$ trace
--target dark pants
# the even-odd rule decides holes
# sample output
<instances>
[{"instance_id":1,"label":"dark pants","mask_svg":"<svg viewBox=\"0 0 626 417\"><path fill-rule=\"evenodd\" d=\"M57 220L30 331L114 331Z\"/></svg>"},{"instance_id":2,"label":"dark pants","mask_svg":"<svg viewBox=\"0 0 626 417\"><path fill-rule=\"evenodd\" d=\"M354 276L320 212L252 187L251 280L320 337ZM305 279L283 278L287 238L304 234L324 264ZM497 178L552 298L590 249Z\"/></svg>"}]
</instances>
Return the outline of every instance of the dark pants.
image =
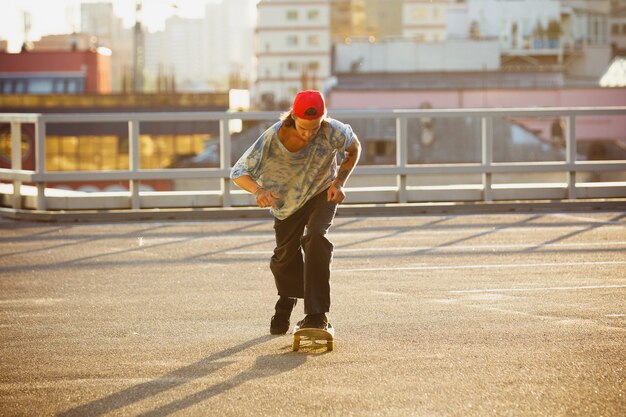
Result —
<instances>
[{"instance_id":1,"label":"dark pants","mask_svg":"<svg viewBox=\"0 0 626 417\"><path fill-rule=\"evenodd\" d=\"M329 312L330 306L330 268L334 245L326 238L326 234L334 219L336 208L336 203L327 202L327 194L325 190L310 200L300 209L284 220L275 219L274 225L276 242L276 247L270 262L270 268L274 276L279 296L295 298L304 298L304 308L305 314L316 314Z\"/></svg>"}]
</instances>

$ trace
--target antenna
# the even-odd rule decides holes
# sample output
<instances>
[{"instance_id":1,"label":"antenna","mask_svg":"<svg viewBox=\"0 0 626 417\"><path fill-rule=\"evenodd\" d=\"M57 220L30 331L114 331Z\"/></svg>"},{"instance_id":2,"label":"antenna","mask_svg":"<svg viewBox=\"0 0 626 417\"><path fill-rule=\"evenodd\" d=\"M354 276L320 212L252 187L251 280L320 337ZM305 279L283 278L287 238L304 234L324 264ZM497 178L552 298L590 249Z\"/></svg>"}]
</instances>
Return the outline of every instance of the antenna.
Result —
<instances>
[{"instance_id":1,"label":"antenna","mask_svg":"<svg viewBox=\"0 0 626 417\"><path fill-rule=\"evenodd\" d=\"M29 49L30 41L29 42L30 37L31 27L31 20L32 18L30 13L26 11L23 11L24 37L24 39L22 49L25 50Z\"/></svg>"}]
</instances>

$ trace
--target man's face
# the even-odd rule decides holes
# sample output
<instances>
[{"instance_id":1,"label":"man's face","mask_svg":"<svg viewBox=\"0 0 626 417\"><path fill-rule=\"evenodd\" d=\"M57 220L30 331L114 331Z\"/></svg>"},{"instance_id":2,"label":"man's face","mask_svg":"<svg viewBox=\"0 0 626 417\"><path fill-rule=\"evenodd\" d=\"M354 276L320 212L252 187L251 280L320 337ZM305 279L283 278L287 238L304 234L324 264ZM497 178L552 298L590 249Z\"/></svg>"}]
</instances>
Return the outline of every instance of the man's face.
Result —
<instances>
[{"instance_id":1,"label":"man's face","mask_svg":"<svg viewBox=\"0 0 626 417\"><path fill-rule=\"evenodd\" d=\"M303 142L308 142L316 135L320 128L322 120L322 118L311 120L297 118L295 121L295 128L298 135Z\"/></svg>"}]
</instances>

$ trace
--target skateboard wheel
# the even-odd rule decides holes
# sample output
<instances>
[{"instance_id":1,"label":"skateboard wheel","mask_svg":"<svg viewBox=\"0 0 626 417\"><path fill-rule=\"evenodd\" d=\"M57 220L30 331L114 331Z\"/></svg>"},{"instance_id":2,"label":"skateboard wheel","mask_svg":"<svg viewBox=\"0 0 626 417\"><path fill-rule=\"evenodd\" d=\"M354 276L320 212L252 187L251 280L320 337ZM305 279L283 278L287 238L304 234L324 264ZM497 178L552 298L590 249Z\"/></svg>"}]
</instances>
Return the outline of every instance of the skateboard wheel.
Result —
<instances>
[{"instance_id":1,"label":"skateboard wheel","mask_svg":"<svg viewBox=\"0 0 626 417\"><path fill-rule=\"evenodd\" d=\"M300 338L299 336L295 336L294 339L292 346L292 351L298 351L300 343Z\"/></svg>"},{"instance_id":2,"label":"skateboard wheel","mask_svg":"<svg viewBox=\"0 0 626 417\"><path fill-rule=\"evenodd\" d=\"M333 351L334 349L334 341L328 341L327 344L327 350L329 351Z\"/></svg>"}]
</instances>

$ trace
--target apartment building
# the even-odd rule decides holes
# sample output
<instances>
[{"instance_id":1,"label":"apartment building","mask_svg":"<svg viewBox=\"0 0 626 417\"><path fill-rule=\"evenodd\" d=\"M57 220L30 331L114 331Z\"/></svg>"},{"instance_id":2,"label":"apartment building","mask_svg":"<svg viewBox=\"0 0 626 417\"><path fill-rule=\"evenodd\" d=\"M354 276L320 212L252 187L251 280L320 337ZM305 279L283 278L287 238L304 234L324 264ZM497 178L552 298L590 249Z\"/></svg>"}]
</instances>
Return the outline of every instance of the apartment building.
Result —
<instances>
[{"instance_id":1,"label":"apartment building","mask_svg":"<svg viewBox=\"0 0 626 417\"><path fill-rule=\"evenodd\" d=\"M177 91L191 92L226 91L231 88L247 88L253 72L254 16L241 12L251 10L250 3L254 0L231 0L219 2L210 2L205 5L204 16L194 19L173 16L166 20L164 30L145 34L145 72L148 90L155 90L155 81L164 76L175 81Z\"/></svg>"},{"instance_id":2,"label":"apartment building","mask_svg":"<svg viewBox=\"0 0 626 417\"><path fill-rule=\"evenodd\" d=\"M257 6L257 78L253 95L261 108L283 107L298 90L305 88L314 88L323 89L331 80L332 52L333 46L363 41L375 43L385 39L397 39L406 36L402 17L405 13L403 9L406 0L316 0L307 2L278 0L261 0ZM437 2L447 2L453 0L433 0Z\"/></svg>"},{"instance_id":3,"label":"apartment building","mask_svg":"<svg viewBox=\"0 0 626 417\"><path fill-rule=\"evenodd\" d=\"M443 41L447 38L448 28L447 16L450 10L454 10L460 7L465 7L463 3L459 3L453 0L405 0L402 5L401 22L402 33L403 37L411 39L418 43L429 42L438 42Z\"/></svg>"},{"instance_id":4,"label":"apartment building","mask_svg":"<svg viewBox=\"0 0 626 417\"><path fill-rule=\"evenodd\" d=\"M331 62L331 0L296 1L274 0L263 0L257 4L257 76L254 95L257 99L257 103L262 109L287 108L294 95L301 89L321 89L330 76Z\"/></svg>"},{"instance_id":5,"label":"apartment building","mask_svg":"<svg viewBox=\"0 0 626 417\"><path fill-rule=\"evenodd\" d=\"M167 74L175 76L177 91L202 91L210 73L206 64L206 55L205 50L207 46L205 42L203 19L186 19L176 16L167 20L164 31L145 34L145 72L146 88L150 89L159 74Z\"/></svg>"}]
</instances>

